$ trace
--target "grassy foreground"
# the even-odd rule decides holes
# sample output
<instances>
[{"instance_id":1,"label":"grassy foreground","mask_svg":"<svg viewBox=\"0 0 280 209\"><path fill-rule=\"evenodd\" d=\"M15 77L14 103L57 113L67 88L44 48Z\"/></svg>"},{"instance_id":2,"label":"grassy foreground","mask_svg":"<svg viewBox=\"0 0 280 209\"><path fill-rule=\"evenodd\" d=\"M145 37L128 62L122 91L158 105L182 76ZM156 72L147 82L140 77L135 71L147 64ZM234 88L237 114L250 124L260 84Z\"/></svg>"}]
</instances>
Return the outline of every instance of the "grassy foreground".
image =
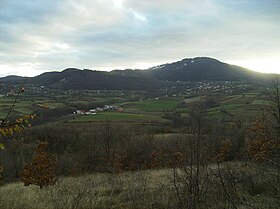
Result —
<instances>
[{"instance_id":1,"label":"grassy foreground","mask_svg":"<svg viewBox=\"0 0 280 209\"><path fill-rule=\"evenodd\" d=\"M148 206L149 209L152 204L168 205L170 200L166 198L172 194L168 172L169 171L163 170L161 171L152 171L131 173L115 174L102 174L86 175L79 177L74 177L62 178L53 186L44 189L34 186L25 187L22 183L16 183L10 184L0 187L0 209L29 209L74 208L140 208Z\"/></svg>"},{"instance_id":2,"label":"grassy foreground","mask_svg":"<svg viewBox=\"0 0 280 209\"><path fill-rule=\"evenodd\" d=\"M73 209L78 208L164 208L178 208L178 201L173 182L171 169L163 169L161 170L151 170L140 172L128 172L120 174L96 174L74 177L60 178L55 185L42 189L36 186L24 187L22 183L14 183L5 185L0 187L0 209L34 209L69 208ZM280 204L279 196L279 192L272 190L276 184L269 178L258 178L256 181L245 184L241 187L239 192L246 203L237 208L243 209L247 208L270 209L278 209ZM232 208L229 203L225 201L223 192L216 190L218 183L213 182L214 184L210 186L207 195L208 200L202 208ZM254 170L253 175L260 172L258 170ZM245 176L252 171L244 171Z\"/></svg>"}]
</instances>

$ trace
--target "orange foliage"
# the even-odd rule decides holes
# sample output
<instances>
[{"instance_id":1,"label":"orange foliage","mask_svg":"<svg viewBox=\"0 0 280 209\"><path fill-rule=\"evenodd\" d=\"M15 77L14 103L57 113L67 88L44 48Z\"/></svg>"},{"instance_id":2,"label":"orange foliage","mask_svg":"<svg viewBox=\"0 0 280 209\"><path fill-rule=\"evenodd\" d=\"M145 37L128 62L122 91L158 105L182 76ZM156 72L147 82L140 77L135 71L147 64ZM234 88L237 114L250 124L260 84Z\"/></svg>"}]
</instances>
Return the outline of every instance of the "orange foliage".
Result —
<instances>
[{"instance_id":1,"label":"orange foliage","mask_svg":"<svg viewBox=\"0 0 280 209\"><path fill-rule=\"evenodd\" d=\"M30 120L32 120L36 117L35 113L34 115L28 115L21 118L16 119L15 122L8 122L10 121L3 122L3 120L0 124L0 138L3 137L3 138L8 137L13 137L15 133L17 133L23 131L25 128L30 127L31 127ZM4 149L5 148L4 144L0 143L0 149Z\"/></svg>"},{"instance_id":2,"label":"orange foliage","mask_svg":"<svg viewBox=\"0 0 280 209\"><path fill-rule=\"evenodd\" d=\"M185 155L181 152L177 151L178 152L173 152L170 160L170 166L173 167L181 167L186 161Z\"/></svg>"},{"instance_id":3,"label":"orange foliage","mask_svg":"<svg viewBox=\"0 0 280 209\"><path fill-rule=\"evenodd\" d=\"M216 157L217 161L220 162L225 161L228 156L231 150L232 146L232 142L228 139L225 140L224 139L221 143L221 146L219 151Z\"/></svg>"},{"instance_id":4,"label":"orange foliage","mask_svg":"<svg viewBox=\"0 0 280 209\"><path fill-rule=\"evenodd\" d=\"M257 162L261 162L265 160L269 156L271 151L275 149L279 144L273 135L273 128L271 122L268 118L267 115L264 115L258 119L255 120L253 124L250 128L249 130L248 139L246 145L246 150L251 158Z\"/></svg>"},{"instance_id":5,"label":"orange foliage","mask_svg":"<svg viewBox=\"0 0 280 209\"><path fill-rule=\"evenodd\" d=\"M153 151L149 156L150 162L151 160L150 164L150 167L153 168L158 168L160 167L162 163L161 164L161 159L162 153L158 151Z\"/></svg>"},{"instance_id":6,"label":"orange foliage","mask_svg":"<svg viewBox=\"0 0 280 209\"><path fill-rule=\"evenodd\" d=\"M56 160L53 156L45 151L46 147L48 146L48 142L39 142L39 143L35 149L35 155L32 160L31 163L25 166L22 172L22 177L21 179L25 186L28 186L32 184L40 186L40 188L53 184L56 180L55 174Z\"/></svg>"},{"instance_id":7,"label":"orange foliage","mask_svg":"<svg viewBox=\"0 0 280 209\"><path fill-rule=\"evenodd\" d=\"M125 165L124 163L126 156L127 155L115 154L112 164L115 172L120 172L125 169Z\"/></svg>"}]
</instances>

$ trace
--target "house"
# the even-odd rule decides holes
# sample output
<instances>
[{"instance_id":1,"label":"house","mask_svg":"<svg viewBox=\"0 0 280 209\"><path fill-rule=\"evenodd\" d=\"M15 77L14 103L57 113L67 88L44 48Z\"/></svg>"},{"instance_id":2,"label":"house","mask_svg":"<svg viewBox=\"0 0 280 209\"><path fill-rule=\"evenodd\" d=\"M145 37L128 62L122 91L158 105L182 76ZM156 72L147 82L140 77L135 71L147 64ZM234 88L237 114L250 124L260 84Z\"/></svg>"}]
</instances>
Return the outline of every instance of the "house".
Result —
<instances>
[{"instance_id":1,"label":"house","mask_svg":"<svg viewBox=\"0 0 280 209\"><path fill-rule=\"evenodd\" d=\"M84 110L76 110L76 114L85 115L86 111Z\"/></svg>"},{"instance_id":2,"label":"house","mask_svg":"<svg viewBox=\"0 0 280 209\"><path fill-rule=\"evenodd\" d=\"M98 112L109 111L115 111L122 112L123 110L123 108L121 107L109 105L105 105L103 108L99 107L98 107L95 109L90 109L89 111L81 110L77 110L73 113L75 114L84 115L94 115L98 113Z\"/></svg>"}]
</instances>

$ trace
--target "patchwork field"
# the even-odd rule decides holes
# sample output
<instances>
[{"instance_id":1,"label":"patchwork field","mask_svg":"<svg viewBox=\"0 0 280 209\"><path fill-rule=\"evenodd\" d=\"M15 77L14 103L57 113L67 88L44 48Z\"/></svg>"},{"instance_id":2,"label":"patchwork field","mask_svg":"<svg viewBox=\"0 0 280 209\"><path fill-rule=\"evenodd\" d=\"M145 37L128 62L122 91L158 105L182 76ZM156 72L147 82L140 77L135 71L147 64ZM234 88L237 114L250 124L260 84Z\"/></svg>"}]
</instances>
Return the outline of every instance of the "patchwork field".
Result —
<instances>
[{"instance_id":1,"label":"patchwork field","mask_svg":"<svg viewBox=\"0 0 280 209\"><path fill-rule=\"evenodd\" d=\"M101 107L105 104L119 106L123 108L123 112L103 112L96 115L89 115L81 117L77 117L70 122L110 121L151 121L166 122L167 120L162 118L165 113L179 113L183 117L188 116L188 111L190 107L200 101L208 103L210 102L207 111L208 116L215 117L231 116L240 119L246 119L247 116L252 117L258 114L262 107L270 104L270 101L259 92L253 92L231 95L215 95L210 96L188 95L177 97L162 97L150 99L146 99L135 101L130 101L136 98L137 92L131 93L132 92L122 93L113 92L112 96L95 96L90 94L84 93L76 97L69 95L55 95L45 98L41 96L37 96L23 95L17 102L13 110L12 114L19 116L31 114L39 108L52 110L65 107L70 107L78 109L81 108L87 111L97 107ZM0 97L0 118L4 118L12 105L14 101L14 97Z\"/></svg>"},{"instance_id":2,"label":"patchwork field","mask_svg":"<svg viewBox=\"0 0 280 209\"><path fill-rule=\"evenodd\" d=\"M208 109L208 112L207 110L209 116L221 116L225 115L235 117L239 119L243 119L245 120L252 117L256 116L265 106L271 104L271 102L267 99L269 98L261 98L261 95L258 93L248 93L250 94L235 95L231 95L222 97L216 106Z\"/></svg>"},{"instance_id":3,"label":"patchwork field","mask_svg":"<svg viewBox=\"0 0 280 209\"><path fill-rule=\"evenodd\" d=\"M272 104L272 102L267 100L259 99L255 99L257 100L254 100L253 104L256 105L268 105Z\"/></svg>"}]
</instances>

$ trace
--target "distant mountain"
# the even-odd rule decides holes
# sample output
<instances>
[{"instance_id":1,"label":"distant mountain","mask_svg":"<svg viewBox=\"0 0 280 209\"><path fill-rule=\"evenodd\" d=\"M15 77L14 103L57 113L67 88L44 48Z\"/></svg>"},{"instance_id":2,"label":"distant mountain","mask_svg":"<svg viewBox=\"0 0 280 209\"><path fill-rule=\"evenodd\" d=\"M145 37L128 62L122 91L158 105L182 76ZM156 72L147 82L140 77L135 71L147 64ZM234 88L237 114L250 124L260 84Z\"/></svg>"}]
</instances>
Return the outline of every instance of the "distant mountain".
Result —
<instances>
[{"instance_id":1,"label":"distant mountain","mask_svg":"<svg viewBox=\"0 0 280 209\"><path fill-rule=\"evenodd\" d=\"M204 57L199 57L195 58L190 58L172 63L156 66L146 70L115 70L110 72L87 70L81 70L74 68L68 68L61 72L48 72L32 78L26 78L15 76L10 76L0 79L0 82L5 83L18 83L24 79L27 79L27 84L30 84L40 86L46 86L54 88L67 89L97 89L120 90L140 90L157 89L169 85L173 82L180 81L186 82L187 81L233 81L256 82L265 81L269 78L267 74L258 73L241 67L224 63L212 58Z\"/></svg>"},{"instance_id":2,"label":"distant mountain","mask_svg":"<svg viewBox=\"0 0 280 209\"><path fill-rule=\"evenodd\" d=\"M195 58L184 59L170 64L166 64L151 68L150 70L153 77L160 80L177 81L256 81L266 79L267 77L265 74L259 73L237 66L224 63L212 58L204 57L199 57Z\"/></svg>"},{"instance_id":3,"label":"distant mountain","mask_svg":"<svg viewBox=\"0 0 280 209\"><path fill-rule=\"evenodd\" d=\"M2 78L0 78L0 82L5 83L17 83L22 81L27 78L25 77L18 76L12 75L11 76L7 76Z\"/></svg>"},{"instance_id":4,"label":"distant mountain","mask_svg":"<svg viewBox=\"0 0 280 209\"><path fill-rule=\"evenodd\" d=\"M52 72L44 73L38 76L28 79L27 83L40 86L48 86L53 88L70 89L99 89L134 90L139 90L152 88L152 89L161 87L163 82L149 77L139 72L137 73L132 70L117 71L107 72L102 71L82 70L77 69L73 68L69 68L61 72Z\"/></svg>"}]
</instances>

